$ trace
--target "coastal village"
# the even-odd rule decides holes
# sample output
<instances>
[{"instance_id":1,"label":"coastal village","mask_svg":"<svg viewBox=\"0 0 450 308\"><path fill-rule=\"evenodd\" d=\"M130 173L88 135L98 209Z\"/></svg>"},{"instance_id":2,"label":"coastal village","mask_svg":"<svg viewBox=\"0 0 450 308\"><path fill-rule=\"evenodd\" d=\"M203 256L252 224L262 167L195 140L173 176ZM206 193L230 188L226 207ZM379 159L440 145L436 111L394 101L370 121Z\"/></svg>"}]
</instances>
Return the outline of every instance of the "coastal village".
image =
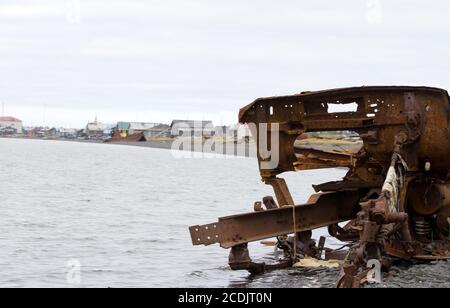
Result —
<instances>
[{"instance_id":1,"label":"coastal village","mask_svg":"<svg viewBox=\"0 0 450 308\"><path fill-rule=\"evenodd\" d=\"M44 127L43 126L33 127L24 126L22 120L12 116L0 116L0 137L7 137L41 139L85 140L104 142L137 142L170 140L179 137L191 137L210 138L217 137L226 139L227 141L240 142L247 142L251 139L251 135L250 131L246 125L237 124L232 126L214 126L213 121L197 120L173 120L170 124L160 123L120 121L114 124L107 124L100 122L96 117L94 121L89 121L84 128Z\"/></svg>"},{"instance_id":2,"label":"coastal village","mask_svg":"<svg viewBox=\"0 0 450 308\"><path fill-rule=\"evenodd\" d=\"M11 116L0 116L0 138L14 138L73 141L103 143L114 143L155 147L170 148L173 142L179 138L187 138L195 143L203 143L207 140L231 145L248 144L254 144L255 141L248 126L243 124L237 124L229 126L214 126L213 122L208 120L174 120L169 124L162 123L118 121L114 124L107 124L100 122L96 117L94 121L88 121L83 128L46 127L42 126L34 127L24 126L22 120ZM360 148L362 141L356 132L349 131L340 131L338 132L325 132L309 133L301 136L295 143L297 147L312 148L334 152L354 152Z\"/></svg>"}]
</instances>

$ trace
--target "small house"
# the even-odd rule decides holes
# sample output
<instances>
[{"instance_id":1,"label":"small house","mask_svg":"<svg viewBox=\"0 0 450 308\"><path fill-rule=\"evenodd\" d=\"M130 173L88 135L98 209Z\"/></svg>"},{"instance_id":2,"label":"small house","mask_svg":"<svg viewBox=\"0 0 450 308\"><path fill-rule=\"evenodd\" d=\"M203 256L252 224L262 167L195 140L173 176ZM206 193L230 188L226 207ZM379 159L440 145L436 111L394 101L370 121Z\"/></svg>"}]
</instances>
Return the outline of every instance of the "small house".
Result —
<instances>
[{"instance_id":1,"label":"small house","mask_svg":"<svg viewBox=\"0 0 450 308\"><path fill-rule=\"evenodd\" d=\"M93 122L91 122L87 124L85 131L86 138L91 139L102 139L104 135L104 132L106 128L106 125L102 123L100 123L96 120Z\"/></svg>"},{"instance_id":2,"label":"small house","mask_svg":"<svg viewBox=\"0 0 450 308\"><path fill-rule=\"evenodd\" d=\"M15 134L22 134L23 126L23 125L22 121L14 117L8 116L1 116L0 119L0 128L4 128L4 131L8 131L10 132L15 131L14 135ZM5 130L5 128L9 128L9 130Z\"/></svg>"},{"instance_id":3,"label":"small house","mask_svg":"<svg viewBox=\"0 0 450 308\"><path fill-rule=\"evenodd\" d=\"M150 130L151 130L159 124L154 123L142 122L118 122L116 127L115 130L119 133L122 138L126 138L128 136L140 133L142 133L147 136L148 135Z\"/></svg>"},{"instance_id":4,"label":"small house","mask_svg":"<svg viewBox=\"0 0 450 308\"><path fill-rule=\"evenodd\" d=\"M158 124L147 131L145 135L146 135L147 138L162 137L166 137L170 135L170 126L165 124Z\"/></svg>"},{"instance_id":5,"label":"small house","mask_svg":"<svg viewBox=\"0 0 450 308\"><path fill-rule=\"evenodd\" d=\"M64 128L60 128L58 132L58 136L61 138L68 139L76 139L78 134L76 129Z\"/></svg>"}]
</instances>

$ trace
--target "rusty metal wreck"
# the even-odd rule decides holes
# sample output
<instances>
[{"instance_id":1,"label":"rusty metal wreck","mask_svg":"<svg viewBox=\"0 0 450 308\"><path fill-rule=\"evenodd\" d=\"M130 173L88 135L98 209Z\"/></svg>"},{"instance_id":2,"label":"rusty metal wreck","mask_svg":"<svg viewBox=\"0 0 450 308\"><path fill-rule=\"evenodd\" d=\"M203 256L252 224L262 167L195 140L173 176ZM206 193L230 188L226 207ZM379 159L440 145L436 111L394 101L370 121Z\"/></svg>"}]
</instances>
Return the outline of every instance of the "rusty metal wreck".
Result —
<instances>
[{"instance_id":1,"label":"rusty metal wreck","mask_svg":"<svg viewBox=\"0 0 450 308\"><path fill-rule=\"evenodd\" d=\"M257 141L258 149L263 147L260 136L268 135L267 146L273 150L278 147L279 163L273 168L262 167L271 158L258 150L260 171L263 182L273 187L276 198L266 197L261 202L257 202L252 213L220 218L218 222L207 225L190 227L193 245L210 245L218 243L224 248L231 249L229 263L232 269L259 273L276 268L291 266L300 259L307 257L330 259L344 259L337 287L358 287L365 282L374 260L387 270L393 259L415 260L431 260L450 259L450 104L447 90L425 87L389 87L375 86L338 89L314 92L305 92L292 96L261 98L240 110L239 119L241 123L253 123L252 133ZM306 204L296 205L284 180L278 176L286 172L338 167L348 168L348 173L342 180L314 186L316 192ZM362 139L361 147L356 151L339 152L299 147L296 141L307 132L353 131ZM277 246L285 251L286 260L276 265L257 264L251 260L247 243L277 237ZM311 238L311 230L327 227L330 235L343 242L348 243L348 251L336 251L326 248L323 237L317 245ZM344 112L330 112L330 105L351 105L356 106L355 110ZM273 145L271 135L277 133L278 141Z\"/></svg>"}]
</instances>

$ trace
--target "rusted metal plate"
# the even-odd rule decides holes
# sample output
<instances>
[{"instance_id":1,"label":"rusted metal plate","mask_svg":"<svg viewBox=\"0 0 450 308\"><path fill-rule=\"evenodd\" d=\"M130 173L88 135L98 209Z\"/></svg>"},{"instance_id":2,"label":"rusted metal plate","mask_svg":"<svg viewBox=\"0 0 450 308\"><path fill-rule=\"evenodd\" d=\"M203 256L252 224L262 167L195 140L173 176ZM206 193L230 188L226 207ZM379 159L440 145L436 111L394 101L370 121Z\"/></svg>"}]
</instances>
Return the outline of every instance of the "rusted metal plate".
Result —
<instances>
[{"instance_id":1,"label":"rusted metal plate","mask_svg":"<svg viewBox=\"0 0 450 308\"><path fill-rule=\"evenodd\" d=\"M196 245L206 245L206 246L218 243L219 241L220 232L219 227L219 223L214 223L210 224L201 226L193 226L189 228L193 244Z\"/></svg>"}]
</instances>

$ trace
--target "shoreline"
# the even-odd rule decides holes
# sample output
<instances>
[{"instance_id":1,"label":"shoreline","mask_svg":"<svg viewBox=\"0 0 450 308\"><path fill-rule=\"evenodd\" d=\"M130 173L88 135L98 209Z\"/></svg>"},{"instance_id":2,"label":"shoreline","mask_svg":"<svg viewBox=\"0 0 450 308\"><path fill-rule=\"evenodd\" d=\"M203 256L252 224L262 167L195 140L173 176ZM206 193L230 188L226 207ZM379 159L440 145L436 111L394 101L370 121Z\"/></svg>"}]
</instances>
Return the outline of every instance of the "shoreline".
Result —
<instances>
[{"instance_id":1,"label":"shoreline","mask_svg":"<svg viewBox=\"0 0 450 308\"><path fill-rule=\"evenodd\" d=\"M228 143L219 144L220 148L211 150L206 144L195 143L191 149L186 149L180 148L179 151L190 153L200 153L212 155L246 157L252 157L256 158L256 145L252 142L248 144L242 143L232 143L228 142ZM0 139L30 140L50 141L63 142L82 143L93 144L116 145L159 149L168 150L172 150L173 141L159 141L155 140L139 142L106 142L102 140L65 139L56 138L54 139L50 139L27 137L10 137L0 136Z\"/></svg>"},{"instance_id":2,"label":"shoreline","mask_svg":"<svg viewBox=\"0 0 450 308\"><path fill-rule=\"evenodd\" d=\"M241 157L247 157L256 158L257 156L256 142L244 143L225 142L227 143L216 142L212 147L210 143L189 142L186 149L181 148L174 150L189 153L199 153L211 155ZM106 142L103 140L67 139L61 138L49 139L29 137L12 137L0 136L0 139L33 140L65 142L94 144L117 145L168 150L172 150L174 140L154 140L138 142L122 141ZM337 144L326 142L320 143L301 143L306 148L310 148L322 151L337 151L339 152L343 150L358 151L362 144L358 143Z\"/></svg>"}]
</instances>

